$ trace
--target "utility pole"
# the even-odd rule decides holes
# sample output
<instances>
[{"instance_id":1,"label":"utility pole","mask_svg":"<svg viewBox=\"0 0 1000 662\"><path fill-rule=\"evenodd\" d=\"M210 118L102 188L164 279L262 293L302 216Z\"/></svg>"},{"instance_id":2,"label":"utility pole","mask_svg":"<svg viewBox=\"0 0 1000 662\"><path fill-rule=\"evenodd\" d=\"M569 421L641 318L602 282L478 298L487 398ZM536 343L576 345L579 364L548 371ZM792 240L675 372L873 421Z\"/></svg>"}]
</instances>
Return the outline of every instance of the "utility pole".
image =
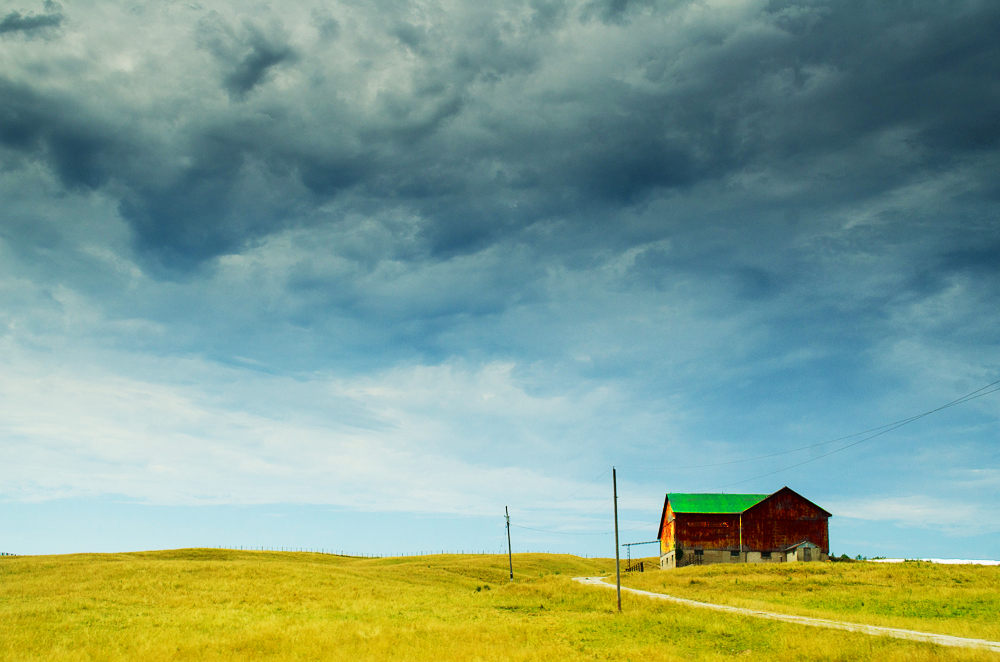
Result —
<instances>
[{"instance_id":1,"label":"utility pole","mask_svg":"<svg viewBox=\"0 0 1000 662\"><path fill-rule=\"evenodd\" d=\"M621 613L621 602L620 557L618 523L617 502L616 471L613 466L613 483L614 505L615 542L616 574L617 600L618 613Z\"/></svg>"},{"instance_id":2,"label":"utility pole","mask_svg":"<svg viewBox=\"0 0 1000 662\"><path fill-rule=\"evenodd\" d=\"M510 576L510 581L513 582L512 554L510 532L510 521L508 508L509 507L505 506L505 511L506 523L508 542L509 562Z\"/></svg>"}]
</instances>

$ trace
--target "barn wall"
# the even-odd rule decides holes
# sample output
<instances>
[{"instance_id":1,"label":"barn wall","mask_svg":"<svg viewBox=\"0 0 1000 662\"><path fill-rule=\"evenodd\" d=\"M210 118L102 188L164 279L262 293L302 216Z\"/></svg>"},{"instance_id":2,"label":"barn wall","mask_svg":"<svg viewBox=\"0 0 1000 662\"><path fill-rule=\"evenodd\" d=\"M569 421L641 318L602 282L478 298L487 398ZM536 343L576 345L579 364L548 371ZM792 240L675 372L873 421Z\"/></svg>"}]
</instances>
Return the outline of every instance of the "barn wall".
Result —
<instances>
[{"instance_id":1,"label":"barn wall","mask_svg":"<svg viewBox=\"0 0 1000 662\"><path fill-rule=\"evenodd\" d=\"M780 551L804 540L808 540L821 548L823 554L829 554L828 521L826 514L814 505L794 493L782 491L765 500L743 513L743 536L744 546L749 549L767 551Z\"/></svg>"},{"instance_id":2,"label":"barn wall","mask_svg":"<svg viewBox=\"0 0 1000 662\"><path fill-rule=\"evenodd\" d=\"M675 523L675 539L683 548L694 548L708 550L722 550L739 549L739 516L732 514L693 514L683 513L676 516Z\"/></svg>"}]
</instances>

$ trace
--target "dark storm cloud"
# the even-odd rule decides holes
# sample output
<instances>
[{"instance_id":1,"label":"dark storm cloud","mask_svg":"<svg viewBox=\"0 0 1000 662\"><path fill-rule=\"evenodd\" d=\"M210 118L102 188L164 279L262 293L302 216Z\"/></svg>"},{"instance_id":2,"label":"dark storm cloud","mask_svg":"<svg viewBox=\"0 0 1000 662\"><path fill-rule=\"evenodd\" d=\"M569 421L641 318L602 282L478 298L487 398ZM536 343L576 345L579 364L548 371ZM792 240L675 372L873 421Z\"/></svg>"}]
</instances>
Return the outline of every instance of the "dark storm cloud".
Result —
<instances>
[{"instance_id":1,"label":"dark storm cloud","mask_svg":"<svg viewBox=\"0 0 1000 662\"><path fill-rule=\"evenodd\" d=\"M108 125L91 117L72 99L61 95L53 96L40 93L28 84L12 82L0 76L0 145L19 155L44 159L69 188L83 187L96 188L106 183L110 173L122 166L120 158L128 148Z\"/></svg>"},{"instance_id":2,"label":"dark storm cloud","mask_svg":"<svg viewBox=\"0 0 1000 662\"><path fill-rule=\"evenodd\" d=\"M198 41L219 59L229 71L224 76L223 83L231 98L242 101L251 90L259 85L275 66L295 60L296 53L286 42L280 26L272 26L272 36L265 35L261 29L247 19L239 32L226 23L217 13L213 12L200 21L198 28Z\"/></svg>"},{"instance_id":3,"label":"dark storm cloud","mask_svg":"<svg viewBox=\"0 0 1000 662\"><path fill-rule=\"evenodd\" d=\"M833 3L821 19L792 25L789 32L795 39L796 75L805 75L806 65L835 67L840 79L828 92L806 100L800 119L810 123L811 138L806 144L824 150L879 130L897 127L913 128L918 143L932 151L929 155L946 161L964 151L996 147L997 128L989 118L1000 102L1000 92L984 82L1000 73L1000 50L993 36L1000 27L1000 7L990 3L972 2L949 6L915 2L893 4L865 3L861 6L845 3ZM784 142L785 148L800 149L802 125L788 135L799 140ZM793 3L776 3L776 16L792 15ZM791 52L784 58L791 64Z\"/></svg>"},{"instance_id":4,"label":"dark storm cloud","mask_svg":"<svg viewBox=\"0 0 1000 662\"><path fill-rule=\"evenodd\" d=\"M349 18L312 14L303 21L321 33L319 41L306 40L291 17L254 21L217 10L200 16L188 32L213 60L227 105L201 105L182 84L166 96L184 113L171 120L179 128L170 142L149 131L119 129L112 113L43 91L42 79L8 82L0 106L0 136L7 147L46 160L68 186L104 187L113 181L142 253L179 265L192 265L303 221L310 211L351 191L357 204L415 209L431 254L450 255L512 237L537 223L558 219L579 230L598 222L610 241L630 241L608 219L658 198L767 173L782 184L749 187L746 202L758 208L839 205L866 199L943 169L967 167L969 178L990 179L972 160L996 156L998 99L1000 6L971 0L959 3L775 2L737 10L738 20L682 2L525 3L522 21L465 6L454 19L415 18L402 6L359 6ZM769 291L752 270L744 272L749 293ZM272 83L279 69L292 77L281 92ZM266 200L260 189L270 185L283 193ZM732 223L729 211L705 222ZM194 67L196 58L173 66ZM570 50L554 48L560 37ZM578 54L597 53L592 62Z\"/></svg>"},{"instance_id":5,"label":"dark storm cloud","mask_svg":"<svg viewBox=\"0 0 1000 662\"><path fill-rule=\"evenodd\" d=\"M61 25L64 19L60 5L49 0L45 4L46 13L38 14L30 13L23 15L18 11L13 11L5 15L0 21L0 35L17 32L31 34Z\"/></svg>"},{"instance_id":6,"label":"dark storm cloud","mask_svg":"<svg viewBox=\"0 0 1000 662\"><path fill-rule=\"evenodd\" d=\"M913 272L907 282L905 297L928 297L939 295L956 286L972 291L979 291L982 297L996 301L1000 290L1000 223L995 223L998 229L993 232L971 231L962 237L946 237L930 252L914 262Z\"/></svg>"},{"instance_id":7,"label":"dark storm cloud","mask_svg":"<svg viewBox=\"0 0 1000 662\"><path fill-rule=\"evenodd\" d=\"M943 259L944 267L952 270L972 273L977 276L983 276L995 279L1000 278L1000 242L992 245L983 245L952 251L945 254Z\"/></svg>"},{"instance_id":8,"label":"dark storm cloud","mask_svg":"<svg viewBox=\"0 0 1000 662\"><path fill-rule=\"evenodd\" d=\"M232 95L241 98L261 82L269 69L291 58L292 54L291 50L286 47L274 46L256 35L250 45L250 52L238 62L232 72L225 79L226 88Z\"/></svg>"}]
</instances>

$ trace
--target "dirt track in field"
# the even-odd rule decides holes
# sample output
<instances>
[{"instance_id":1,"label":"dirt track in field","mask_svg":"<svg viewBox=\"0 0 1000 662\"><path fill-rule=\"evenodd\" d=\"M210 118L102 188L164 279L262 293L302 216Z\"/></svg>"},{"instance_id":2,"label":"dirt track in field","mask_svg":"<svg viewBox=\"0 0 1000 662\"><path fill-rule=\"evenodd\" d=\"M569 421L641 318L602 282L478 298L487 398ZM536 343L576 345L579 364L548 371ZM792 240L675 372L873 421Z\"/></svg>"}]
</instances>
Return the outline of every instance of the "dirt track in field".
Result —
<instances>
[{"instance_id":1,"label":"dirt track in field","mask_svg":"<svg viewBox=\"0 0 1000 662\"><path fill-rule=\"evenodd\" d=\"M876 636L887 636L907 640L927 642L945 646L981 649L1000 652L1000 642L908 630L904 629L869 625L840 621L799 616L700 602L659 593L630 588L622 587L622 591L697 608L711 609L718 611L803 625L864 633ZM607 583L605 577L575 577L574 580L587 585L615 589L614 585Z\"/></svg>"}]
</instances>

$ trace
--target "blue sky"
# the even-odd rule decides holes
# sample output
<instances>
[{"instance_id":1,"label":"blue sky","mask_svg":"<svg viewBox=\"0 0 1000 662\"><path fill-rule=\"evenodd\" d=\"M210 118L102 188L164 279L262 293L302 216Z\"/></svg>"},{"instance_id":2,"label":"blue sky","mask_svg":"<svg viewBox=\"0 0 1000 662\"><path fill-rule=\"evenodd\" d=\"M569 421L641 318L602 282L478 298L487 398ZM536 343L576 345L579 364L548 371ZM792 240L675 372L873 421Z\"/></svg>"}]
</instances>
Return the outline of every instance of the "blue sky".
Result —
<instances>
[{"instance_id":1,"label":"blue sky","mask_svg":"<svg viewBox=\"0 0 1000 662\"><path fill-rule=\"evenodd\" d=\"M1000 10L994 3L636 0L468 2L0 2L0 509L0 552L50 553L223 545L307 547L373 553L502 548L504 506L517 523L514 548L612 555L609 468L618 465L623 542L653 539L664 492L773 492L786 484L830 511L833 552L865 555L1000 558L999 395L985 395L825 457L854 439L746 462L725 463L807 447L920 414L1000 379L1000 91Z\"/></svg>"}]
</instances>

